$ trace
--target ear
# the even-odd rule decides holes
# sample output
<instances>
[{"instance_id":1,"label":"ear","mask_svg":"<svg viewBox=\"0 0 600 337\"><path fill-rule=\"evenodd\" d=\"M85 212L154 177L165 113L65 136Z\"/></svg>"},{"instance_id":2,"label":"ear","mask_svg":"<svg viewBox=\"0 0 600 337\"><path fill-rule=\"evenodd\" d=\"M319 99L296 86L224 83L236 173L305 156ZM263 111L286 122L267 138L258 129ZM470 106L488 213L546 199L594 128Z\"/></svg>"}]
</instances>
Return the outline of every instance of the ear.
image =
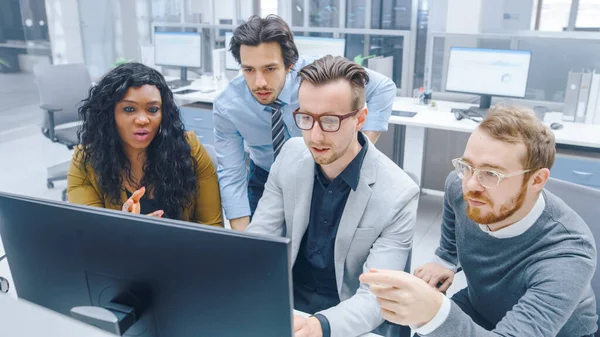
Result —
<instances>
[{"instance_id":1,"label":"ear","mask_svg":"<svg viewBox=\"0 0 600 337\"><path fill-rule=\"evenodd\" d=\"M531 188L536 192L540 192L544 187L550 175L550 171L546 168L544 168L537 170L530 179Z\"/></svg>"},{"instance_id":2,"label":"ear","mask_svg":"<svg viewBox=\"0 0 600 337\"><path fill-rule=\"evenodd\" d=\"M286 73L289 73L292 69L294 65L295 64L290 64L290 66L286 69Z\"/></svg>"},{"instance_id":3,"label":"ear","mask_svg":"<svg viewBox=\"0 0 600 337\"><path fill-rule=\"evenodd\" d=\"M368 109L365 104L365 106L361 109L360 109L356 116L357 116L357 120L358 122L356 127L356 131L360 131L364 125L366 121L368 113Z\"/></svg>"}]
</instances>

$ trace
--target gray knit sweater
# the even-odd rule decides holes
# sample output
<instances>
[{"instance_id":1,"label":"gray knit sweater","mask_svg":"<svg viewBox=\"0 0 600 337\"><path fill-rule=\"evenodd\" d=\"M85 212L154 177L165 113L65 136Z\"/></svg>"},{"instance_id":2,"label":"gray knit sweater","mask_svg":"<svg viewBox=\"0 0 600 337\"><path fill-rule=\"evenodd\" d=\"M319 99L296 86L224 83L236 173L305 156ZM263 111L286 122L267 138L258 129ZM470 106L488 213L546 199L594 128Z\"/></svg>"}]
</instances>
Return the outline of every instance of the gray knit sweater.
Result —
<instances>
[{"instance_id":1,"label":"gray knit sweater","mask_svg":"<svg viewBox=\"0 0 600 337\"><path fill-rule=\"evenodd\" d=\"M477 325L453 303L447 320L436 331L426 336L473 336L544 336L577 337L594 333L597 329L596 301L591 286L591 281L596 265L596 249L591 231L581 218L560 199L547 191L543 191L546 207L534 225L524 233L515 237L499 239L484 232L466 216L466 203L463 198L461 180L453 172L446 180L442 235L436 254L444 260L461 266L466 276L470 301L473 307L482 317L497 325L493 331L488 331Z\"/></svg>"}]
</instances>

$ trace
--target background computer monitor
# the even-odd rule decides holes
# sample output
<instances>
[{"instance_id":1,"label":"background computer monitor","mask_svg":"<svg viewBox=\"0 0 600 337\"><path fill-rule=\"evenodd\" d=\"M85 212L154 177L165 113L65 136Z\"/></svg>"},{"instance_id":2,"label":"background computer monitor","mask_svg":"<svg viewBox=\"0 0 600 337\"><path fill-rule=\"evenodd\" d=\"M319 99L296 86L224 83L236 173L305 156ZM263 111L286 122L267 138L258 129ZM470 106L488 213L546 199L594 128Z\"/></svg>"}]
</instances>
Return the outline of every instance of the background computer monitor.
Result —
<instances>
[{"instance_id":1,"label":"background computer monitor","mask_svg":"<svg viewBox=\"0 0 600 337\"><path fill-rule=\"evenodd\" d=\"M294 36L294 41L299 52L299 56L310 63L316 59L329 55L336 56L345 56L345 39L339 38L328 38L304 36Z\"/></svg>"},{"instance_id":2,"label":"background computer monitor","mask_svg":"<svg viewBox=\"0 0 600 337\"><path fill-rule=\"evenodd\" d=\"M157 66L172 66L181 67L181 77L179 83L172 83L176 86L181 86L190 84L191 82L187 80L187 68L202 68L202 36L200 31L188 32L156 31L154 34L154 61Z\"/></svg>"},{"instance_id":3,"label":"background computer monitor","mask_svg":"<svg viewBox=\"0 0 600 337\"><path fill-rule=\"evenodd\" d=\"M151 290L150 306L125 335L142 337L237 336L292 337L292 298L288 250L289 238L269 238L172 220L160 219L107 210L28 198L0 193L0 231L18 296L24 299L68 316L72 307L87 306L104 306L118 295L135 288Z\"/></svg>"},{"instance_id":4,"label":"background computer monitor","mask_svg":"<svg viewBox=\"0 0 600 337\"><path fill-rule=\"evenodd\" d=\"M515 50L503 50L456 47L451 47L446 84L446 91L476 94L481 94L480 109L489 109L491 102L491 96L498 96L524 98L526 92L531 56L531 51Z\"/></svg>"},{"instance_id":5,"label":"background computer monitor","mask_svg":"<svg viewBox=\"0 0 600 337\"><path fill-rule=\"evenodd\" d=\"M233 32L226 32L225 35L225 69L230 70L239 70L240 66L233 56L229 49L230 47L230 43L233 36Z\"/></svg>"}]
</instances>

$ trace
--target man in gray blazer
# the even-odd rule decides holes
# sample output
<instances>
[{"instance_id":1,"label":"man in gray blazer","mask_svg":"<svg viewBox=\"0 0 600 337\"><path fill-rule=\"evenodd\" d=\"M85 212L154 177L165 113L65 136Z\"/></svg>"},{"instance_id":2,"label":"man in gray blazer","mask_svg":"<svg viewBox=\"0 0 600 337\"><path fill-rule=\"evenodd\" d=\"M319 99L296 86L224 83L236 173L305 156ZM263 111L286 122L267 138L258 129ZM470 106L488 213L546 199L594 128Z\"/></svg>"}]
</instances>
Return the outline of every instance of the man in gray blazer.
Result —
<instances>
[{"instance_id":1,"label":"man in gray blazer","mask_svg":"<svg viewBox=\"0 0 600 337\"><path fill-rule=\"evenodd\" d=\"M368 111L366 107L364 86L368 81L368 74L362 67L342 57L326 56L300 69L299 107L294 113L295 124L302 130L303 137L288 140L272 166L264 192L252 221L246 231L266 235L288 236L292 239L291 258L293 276L295 309L315 315L308 318L295 317L294 323L295 337L318 337L323 336L348 337L361 335L378 327L384 321L376 298L360 280L358 276L372 268L400 270L404 269L412 243L419 191L415 183L396 165L384 155L359 131L365 122Z\"/></svg>"}]
</instances>

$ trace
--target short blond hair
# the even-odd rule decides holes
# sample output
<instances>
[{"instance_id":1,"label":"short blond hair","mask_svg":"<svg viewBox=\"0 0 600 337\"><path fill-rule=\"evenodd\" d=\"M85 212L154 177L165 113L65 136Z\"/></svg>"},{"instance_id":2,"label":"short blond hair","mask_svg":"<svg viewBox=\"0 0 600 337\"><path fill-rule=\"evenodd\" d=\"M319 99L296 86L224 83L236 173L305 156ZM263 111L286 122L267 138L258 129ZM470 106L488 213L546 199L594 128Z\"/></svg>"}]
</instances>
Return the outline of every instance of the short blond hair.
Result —
<instances>
[{"instance_id":1,"label":"short blond hair","mask_svg":"<svg viewBox=\"0 0 600 337\"><path fill-rule=\"evenodd\" d=\"M525 175L527 180L535 171L544 168L551 169L554 163L556 151L554 134L550 128L546 126L534 115L532 111L521 108L513 107L495 106L490 109L488 115L480 124L478 128L495 139L512 144L523 143L527 150L525 155L521 160L524 169L532 170Z\"/></svg>"}]
</instances>

